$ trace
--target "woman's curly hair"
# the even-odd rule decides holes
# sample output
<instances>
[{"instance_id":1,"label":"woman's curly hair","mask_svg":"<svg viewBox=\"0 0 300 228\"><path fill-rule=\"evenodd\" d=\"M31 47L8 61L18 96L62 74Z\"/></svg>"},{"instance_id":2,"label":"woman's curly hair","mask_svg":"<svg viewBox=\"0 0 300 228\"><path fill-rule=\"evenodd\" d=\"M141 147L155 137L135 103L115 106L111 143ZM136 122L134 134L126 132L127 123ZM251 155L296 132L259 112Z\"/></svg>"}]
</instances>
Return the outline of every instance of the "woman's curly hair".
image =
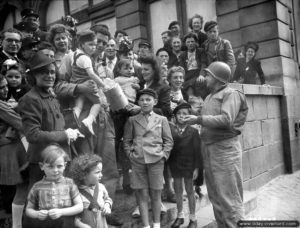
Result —
<instances>
[{"instance_id":1,"label":"woman's curly hair","mask_svg":"<svg viewBox=\"0 0 300 228\"><path fill-rule=\"evenodd\" d=\"M70 171L71 171L71 175L76 185L77 184L79 186L84 184L84 181L86 177L98 164L102 162L102 158L97 155L93 154L85 154L77 157L72 161Z\"/></svg>"}]
</instances>

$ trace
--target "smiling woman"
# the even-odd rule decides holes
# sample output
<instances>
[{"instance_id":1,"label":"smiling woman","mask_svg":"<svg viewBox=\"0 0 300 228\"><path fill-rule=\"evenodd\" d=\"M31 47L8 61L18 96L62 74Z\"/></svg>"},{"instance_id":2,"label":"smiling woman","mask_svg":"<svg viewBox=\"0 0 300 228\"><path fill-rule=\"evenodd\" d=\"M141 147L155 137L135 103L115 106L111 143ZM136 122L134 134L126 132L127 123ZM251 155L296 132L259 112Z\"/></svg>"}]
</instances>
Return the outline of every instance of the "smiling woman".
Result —
<instances>
[{"instance_id":1,"label":"smiling woman","mask_svg":"<svg viewBox=\"0 0 300 228\"><path fill-rule=\"evenodd\" d=\"M41 162L41 151L50 143L58 143L68 154L69 150L69 146L68 143L77 139L78 135L76 130L70 129L64 130L65 124L64 118L60 111L59 103L56 99L52 88L55 82L56 78L55 68L54 64L55 60L49 58L39 51L29 62L30 72L30 77L32 80L33 88L25 95L21 98L19 104L24 130L29 143L28 153L29 155L29 188L37 181L43 177L43 173L39 168L38 163Z\"/></svg>"},{"instance_id":2,"label":"smiling woman","mask_svg":"<svg viewBox=\"0 0 300 228\"><path fill-rule=\"evenodd\" d=\"M67 54L69 53L70 49L71 42L71 37L69 32L67 29L67 27L62 24L56 24L52 26L49 31L50 35L49 36L49 41L56 49L55 58L57 66L60 67L62 58Z\"/></svg>"}]
</instances>

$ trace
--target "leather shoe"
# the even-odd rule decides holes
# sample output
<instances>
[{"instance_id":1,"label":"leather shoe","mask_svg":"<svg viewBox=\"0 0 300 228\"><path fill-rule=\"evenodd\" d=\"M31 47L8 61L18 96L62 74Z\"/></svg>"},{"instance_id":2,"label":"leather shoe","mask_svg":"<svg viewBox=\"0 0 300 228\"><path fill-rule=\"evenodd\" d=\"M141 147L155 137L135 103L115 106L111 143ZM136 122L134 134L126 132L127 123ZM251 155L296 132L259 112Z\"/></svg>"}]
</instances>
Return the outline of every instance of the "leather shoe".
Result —
<instances>
[{"instance_id":1,"label":"leather shoe","mask_svg":"<svg viewBox=\"0 0 300 228\"><path fill-rule=\"evenodd\" d=\"M114 226L119 226L123 225L123 223L119 217L120 216L115 215L117 214L111 213L113 214L106 215L106 219L108 224Z\"/></svg>"},{"instance_id":2,"label":"leather shoe","mask_svg":"<svg viewBox=\"0 0 300 228\"><path fill-rule=\"evenodd\" d=\"M171 228L179 228L181 224L182 225L184 222L184 218L176 218L176 219L172 225Z\"/></svg>"},{"instance_id":3,"label":"leather shoe","mask_svg":"<svg viewBox=\"0 0 300 228\"><path fill-rule=\"evenodd\" d=\"M196 220L194 221L190 220L190 221L187 228L197 228L197 221Z\"/></svg>"}]
</instances>

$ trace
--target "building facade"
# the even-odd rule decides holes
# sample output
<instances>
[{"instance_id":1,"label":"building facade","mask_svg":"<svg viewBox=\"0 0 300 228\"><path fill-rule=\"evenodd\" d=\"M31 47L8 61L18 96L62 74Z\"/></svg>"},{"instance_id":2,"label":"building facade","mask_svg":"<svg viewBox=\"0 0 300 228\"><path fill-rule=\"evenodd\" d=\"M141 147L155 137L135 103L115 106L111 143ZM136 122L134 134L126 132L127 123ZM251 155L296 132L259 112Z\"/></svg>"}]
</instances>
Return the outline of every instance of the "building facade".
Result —
<instances>
[{"instance_id":1,"label":"building facade","mask_svg":"<svg viewBox=\"0 0 300 228\"><path fill-rule=\"evenodd\" d=\"M269 87L254 85L231 85L244 91L247 97L249 108L249 114L244 133L241 138L244 148L243 160L244 178L244 184L247 189L256 189L275 177L283 173L290 172L300 169L300 93L299 72L300 50L300 1L296 0L63 0L2 0L0 4L1 13L0 24L1 29L11 27L20 21L20 13L22 9L30 7L36 10L40 14L41 28L46 29L53 24L60 23L63 16L71 15L79 21L78 30L83 30L99 23L108 25L112 34L118 29L125 30L134 41L136 46L140 40L147 40L152 43L155 51L162 46L161 33L167 29L169 23L174 20L178 20L185 34L188 30L188 19L197 13L203 16L204 21L218 20L221 36L226 39L230 40L234 49L240 48L249 41L256 41L259 45L258 58L262 63L262 67Z\"/></svg>"}]
</instances>

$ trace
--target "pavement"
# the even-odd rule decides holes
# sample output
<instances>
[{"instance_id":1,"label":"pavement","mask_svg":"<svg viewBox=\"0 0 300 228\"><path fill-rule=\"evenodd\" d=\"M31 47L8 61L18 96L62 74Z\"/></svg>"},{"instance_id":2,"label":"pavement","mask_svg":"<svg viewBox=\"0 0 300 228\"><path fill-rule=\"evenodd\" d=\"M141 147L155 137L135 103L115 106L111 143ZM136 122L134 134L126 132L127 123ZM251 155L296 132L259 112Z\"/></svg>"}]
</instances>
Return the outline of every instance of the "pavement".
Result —
<instances>
[{"instance_id":1,"label":"pavement","mask_svg":"<svg viewBox=\"0 0 300 228\"><path fill-rule=\"evenodd\" d=\"M296 173L282 175L274 179L256 191L254 192L244 191L245 220L296 220L300 221L300 171L294 172ZM217 228L213 213L212 206L209 201L205 186L202 189L204 195L201 201L197 199L196 213L198 228ZM171 203L165 203L166 207L168 208L168 213L162 217L162 228L170 228L176 217L177 212L176 209L176 205ZM142 227L139 219L134 219L130 218L130 214L126 214L125 223L121 228L138 228ZM185 223L180 227L186 228L189 222L188 217L186 215ZM184 201L184 210L188 216L187 201ZM113 225L108 227L113 228Z\"/></svg>"},{"instance_id":2,"label":"pavement","mask_svg":"<svg viewBox=\"0 0 300 228\"><path fill-rule=\"evenodd\" d=\"M300 221L300 171L294 172L296 173L282 175L274 179L264 186L258 190L257 195L257 208L248 214L246 218L249 219L262 220L266 219L279 220L296 220Z\"/></svg>"},{"instance_id":3,"label":"pavement","mask_svg":"<svg viewBox=\"0 0 300 228\"><path fill-rule=\"evenodd\" d=\"M282 175L274 179L256 191L254 192L244 191L245 220L296 220L300 221L300 170L294 173ZM202 191L204 195L201 200L197 199L196 210L196 215L198 223L198 228L216 228L217 226L215 221L211 204L210 204L205 186L203 186ZM162 228L170 228L177 215L176 205L173 203L164 203L168 210L166 214L162 218ZM121 228L142 228L140 220L131 218L131 211L123 212L122 217L126 223ZM133 195L130 197L122 195L123 200L118 201L124 203L123 210L131 200L134 204L135 200ZM0 220L4 218L8 218L10 216L0 211ZM186 228L189 222L188 217L186 216L185 222L180 228ZM184 203L184 212L188 215L187 199ZM0 228L9 226L0 223ZM109 226L109 228L114 228L114 226ZM130 206L135 206L131 204Z\"/></svg>"}]
</instances>

